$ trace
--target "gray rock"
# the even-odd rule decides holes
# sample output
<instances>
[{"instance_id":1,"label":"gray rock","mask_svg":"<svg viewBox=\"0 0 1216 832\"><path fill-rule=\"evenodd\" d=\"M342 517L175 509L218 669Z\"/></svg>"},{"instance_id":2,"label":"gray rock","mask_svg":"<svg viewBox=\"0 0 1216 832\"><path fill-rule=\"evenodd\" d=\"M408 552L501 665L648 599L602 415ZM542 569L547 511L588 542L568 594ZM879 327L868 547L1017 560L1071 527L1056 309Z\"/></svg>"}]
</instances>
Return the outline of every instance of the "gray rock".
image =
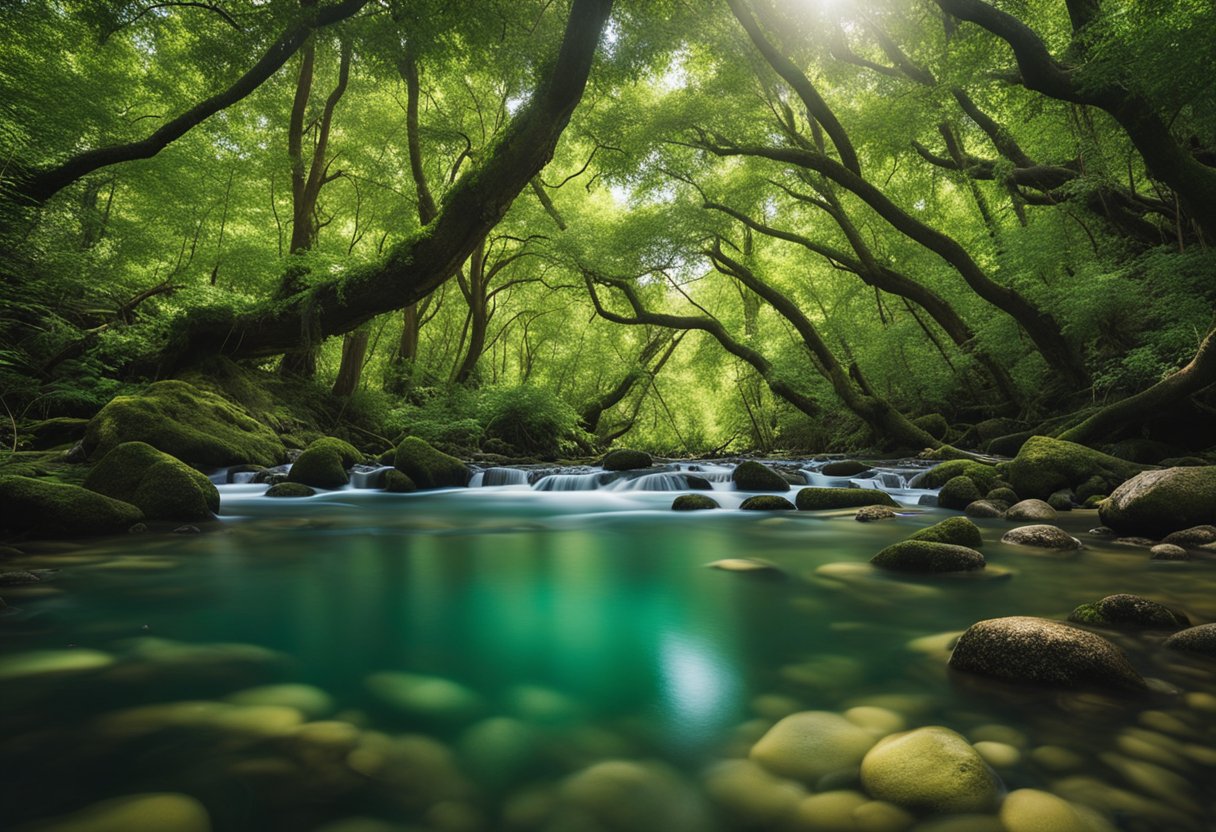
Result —
<instances>
[{"instance_id":1,"label":"gray rock","mask_svg":"<svg viewBox=\"0 0 1216 832\"><path fill-rule=\"evenodd\" d=\"M1216 657L1216 623L1210 623L1183 630L1172 636L1163 643L1166 648L1197 653L1211 657Z\"/></svg>"},{"instance_id":2,"label":"gray rock","mask_svg":"<svg viewBox=\"0 0 1216 832\"><path fill-rule=\"evenodd\" d=\"M1103 523L1123 533L1158 538L1202 524L1216 524L1216 466L1178 467L1142 472L1120 485L1101 506L1100 513Z\"/></svg>"},{"instance_id":3,"label":"gray rock","mask_svg":"<svg viewBox=\"0 0 1216 832\"><path fill-rule=\"evenodd\" d=\"M1171 544L1181 547L1197 547L1216 542L1216 526L1210 525L1200 525L1169 534L1161 541L1166 544Z\"/></svg>"},{"instance_id":4,"label":"gray rock","mask_svg":"<svg viewBox=\"0 0 1216 832\"><path fill-rule=\"evenodd\" d=\"M1190 622L1185 615L1149 599L1130 594L1118 594L1105 597L1094 603L1078 606L1069 616L1069 621L1098 626L1117 626L1164 629L1176 629L1189 626Z\"/></svg>"},{"instance_id":5,"label":"gray rock","mask_svg":"<svg viewBox=\"0 0 1216 832\"><path fill-rule=\"evenodd\" d=\"M1068 534L1063 530L1055 526L1042 524L1019 527L1011 530L1001 537L1001 542L1011 544L1061 550L1073 550L1083 548L1082 543Z\"/></svg>"},{"instance_id":6,"label":"gray rock","mask_svg":"<svg viewBox=\"0 0 1216 832\"><path fill-rule=\"evenodd\" d=\"M1186 549L1181 546L1167 543L1163 543L1153 546L1150 550L1150 556L1152 560L1169 561L1188 561L1192 560L1192 556Z\"/></svg>"},{"instance_id":7,"label":"gray rock","mask_svg":"<svg viewBox=\"0 0 1216 832\"><path fill-rule=\"evenodd\" d=\"M968 504L964 510L967 516L979 518L999 518L1004 515L1004 511L996 504L992 500L978 500Z\"/></svg>"},{"instance_id":8,"label":"gray rock","mask_svg":"<svg viewBox=\"0 0 1216 832\"><path fill-rule=\"evenodd\" d=\"M897 512L892 508L888 506L878 505L864 506L856 512L855 519L860 522L869 522L897 517Z\"/></svg>"},{"instance_id":9,"label":"gray rock","mask_svg":"<svg viewBox=\"0 0 1216 832\"><path fill-rule=\"evenodd\" d=\"M1006 519L1021 521L1043 521L1054 520L1058 512L1048 503L1038 499L1027 499L1013 505L1006 513Z\"/></svg>"},{"instance_id":10,"label":"gray rock","mask_svg":"<svg viewBox=\"0 0 1216 832\"><path fill-rule=\"evenodd\" d=\"M1065 688L1094 688L1143 692L1148 685L1115 645L1098 635L1057 621L1039 618L1017 616L985 620L972 625L960 638L948 662L953 669L1011 681Z\"/></svg>"}]
</instances>

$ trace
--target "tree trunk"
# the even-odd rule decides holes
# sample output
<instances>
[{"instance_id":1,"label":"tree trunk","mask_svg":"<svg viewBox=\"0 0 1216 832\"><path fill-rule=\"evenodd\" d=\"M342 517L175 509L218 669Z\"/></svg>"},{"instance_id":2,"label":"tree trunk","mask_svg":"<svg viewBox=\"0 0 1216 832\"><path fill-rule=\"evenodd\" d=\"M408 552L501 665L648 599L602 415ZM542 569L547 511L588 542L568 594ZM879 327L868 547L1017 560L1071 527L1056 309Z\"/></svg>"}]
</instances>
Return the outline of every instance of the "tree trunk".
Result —
<instances>
[{"instance_id":1,"label":"tree trunk","mask_svg":"<svg viewBox=\"0 0 1216 832\"><path fill-rule=\"evenodd\" d=\"M162 372L219 354L234 357L253 358L281 353L297 344L302 325L310 327L319 338L345 333L384 311L400 309L423 298L448 279L503 216L516 196L552 157L557 142L582 95L603 26L612 7L612 0L574 0L559 54L528 103L517 114L480 167L473 173L464 175L446 195L438 217L418 233L394 246L382 263L319 279L312 287L281 301L266 304L241 315L225 308L203 307L185 316L154 365Z\"/></svg>"},{"instance_id":2,"label":"tree trunk","mask_svg":"<svg viewBox=\"0 0 1216 832\"><path fill-rule=\"evenodd\" d=\"M485 347L489 320L487 306L485 255L485 245L483 240L474 250L469 260L468 281L462 284L469 307L469 336L468 345L463 360L457 365L451 377L451 381L456 384L468 384L472 378Z\"/></svg>"},{"instance_id":3,"label":"tree trunk","mask_svg":"<svg viewBox=\"0 0 1216 832\"><path fill-rule=\"evenodd\" d=\"M367 351L370 333L369 327L365 325L344 335L340 367L332 391L333 395L339 397L347 397L353 394L358 388Z\"/></svg>"}]
</instances>

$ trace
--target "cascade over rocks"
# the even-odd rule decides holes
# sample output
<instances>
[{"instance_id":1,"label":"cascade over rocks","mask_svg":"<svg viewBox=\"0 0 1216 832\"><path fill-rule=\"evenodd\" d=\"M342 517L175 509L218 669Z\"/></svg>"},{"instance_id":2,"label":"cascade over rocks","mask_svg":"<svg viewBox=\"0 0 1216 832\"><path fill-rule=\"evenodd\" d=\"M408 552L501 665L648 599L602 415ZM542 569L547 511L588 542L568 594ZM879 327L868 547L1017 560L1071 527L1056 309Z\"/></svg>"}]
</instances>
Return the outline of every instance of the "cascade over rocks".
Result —
<instances>
[{"instance_id":1,"label":"cascade over rocks","mask_svg":"<svg viewBox=\"0 0 1216 832\"><path fill-rule=\"evenodd\" d=\"M744 500L740 505L741 510L774 511L796 510L796 506L787 499L777 495L755 495Z\"/></svg>"},{"instance_id":2,"label":"cascade over rocks","mask_svg":"<svg viewBox=\"0 0 1216 832\"><path fill-rule=\"evenodd\" d=\"M720 507L717 501L708 496L701 494L686 494L676 497L671 506L672 510L681 511L713 510Z\"/></svg>"},{"instance_id":3,"label":"cascade over rocks","mask_svg":"<svg viewBox=\"0 0 1216 832\"><path fill-rule=\"evenodd\" d=\"M1033 436L1023 445L1014 459L1000 466L1003 474L1017 493L1024 498L1035 498L1046 500L1054 493L1062 489L1076 489L1087 482L1091 490L1097 486L1092 480L1096 478L1106 486L1105 493L1144 470L1146 466L1120 459L1079 444L1045 436Z\"/></svg>"},{"instance_id":4,"label":"cascade over rocks","mask_svg":"<svg viewBox=\"0 0 1216 832\"><path fill-rule=\"evenodd\" d=\"M101 458L84 480L84 488L138 506L147 520L208 520L219 511L220 495L214 484L203 474L170 455L142 442L126 442L115 447Z\"/></svg>"},{"instance_id":5,"label":"cascade over rocks","mask_svg":"<svg viewBox=\"0 0 1216 832\"><path fill-rule=\"evenodd\" d=\"M92 457L102 456L123 442L138 441L144 442L189 464L215 467L244 463L272 466L284 461L286 455L284 447L272 430L249 415L243 408L212 392L201 390L183 381L169 380L153 383L140 394L115 397L90 420L83 441L84 450Z\"/></svg>"},{"instance_id":6,"label":"cascade over rocks","mask_svg":"<svg viewBox=\"0 0 1216 832\"><path fill-rule=\"evenodd\" d=\"M17 476L0 476L0 531L44 537L73 537L122 533L145 518L141 510L134 505L108 497L82 487Z\"/></svg>"},{"instance_id":7,"label":"cascade over rocks","mask_svg":"<svg viewBox=\"0 0 1216 832\"><path fill-rule=\"evenodd\" d=\"M1099 512L1103 523L1121 533L1159 538L1194 526L1216 524L1216 466L1178 467L1142 472L1119 486L1101 506Z\"/></svg>"},{"instance_id":8,"label":"cascade over rocks","mask_svg":"<svg viewBox=\"0 0 1216 832\"><path fill-rule=\"evenodd\" d=\"M649 468L653 463L650 455L641 451L626 449L619 449L612 451L605 455L601 463L602 467L608 471L620 471Z\"/></svg>"},{"instance_id":9,"label":"cascade over rocks","mask_svg":"<svg viewBox=\"0 0 1216 832\"><path fill-rule=\"evenodd\" d=\"M1144 691L1148 685L1115 645L1098 635L1057 621L1033 617L1015 616L985 620L972 625L959 639L949 660L949 666L956 670L1016 682L1063 688L1093 688L1116 691Z\"/></svg>"}]
</instances>

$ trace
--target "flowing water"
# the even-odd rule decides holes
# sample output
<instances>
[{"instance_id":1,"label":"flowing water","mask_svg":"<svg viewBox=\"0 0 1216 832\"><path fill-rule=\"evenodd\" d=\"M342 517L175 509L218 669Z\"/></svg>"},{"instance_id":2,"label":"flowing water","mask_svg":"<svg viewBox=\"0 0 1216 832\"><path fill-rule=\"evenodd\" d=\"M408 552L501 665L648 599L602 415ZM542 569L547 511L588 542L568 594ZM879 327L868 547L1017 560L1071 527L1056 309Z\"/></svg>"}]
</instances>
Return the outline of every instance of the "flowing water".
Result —
<instances>
[{"instance_id":1,"label":"flowing water","mask_svg":"<svg viewBox=\"0 0 1216 832\"><path fill-rule=\"evenodd\" d=\"M1073 606L1116 592L1136 592L1185 610L1196 624L1216 619L1216 562L1151 563L1146 550L1087 535L1097 512L1071 512L1058 522L1087 543L1079 554L1052 554L998 543L1006 521L980 521L994 577L909 581L876 575L865 562L881 548L951 513L927 506L933 493L908 487L911 469L888 469L849 481L823 477L809 464L800 473L813 484L884 487L905 506L899 519L858 524L852 512L741 512L725 466L704 463L638 478L598 472L485 471L473 488L404 495L349 488L302 499L264 499L265 484L225 483L219 528L199 535L148 534L80 544L49 544L5 568L57 569L49 581L3 591L10 608L0 620L0 801L6 830L124 795L177 792L202 802L214 830L541 830L545 832L864 828L827 814L777 826L773 806L804 792L860 789L855 768L795 788L737 762L776 719L802 709L868 715L889 727L943 725L988 745L1004 787L1046 789L1088 808L1094 829L1211 830L1216 776L1216 665L1159 649L1165 634L1106 633L1155 684L1152 695L1118 698L994 684L947 670L951 637L977 620L1006 615L1065 616ZM693 475L707 480L723 511L676 513L668 508ZM777 568L747 573L706 568L725 558L761 558ZM969 829L1001 829L992 815L971 819Z\"/></svg>"}]
</instances>

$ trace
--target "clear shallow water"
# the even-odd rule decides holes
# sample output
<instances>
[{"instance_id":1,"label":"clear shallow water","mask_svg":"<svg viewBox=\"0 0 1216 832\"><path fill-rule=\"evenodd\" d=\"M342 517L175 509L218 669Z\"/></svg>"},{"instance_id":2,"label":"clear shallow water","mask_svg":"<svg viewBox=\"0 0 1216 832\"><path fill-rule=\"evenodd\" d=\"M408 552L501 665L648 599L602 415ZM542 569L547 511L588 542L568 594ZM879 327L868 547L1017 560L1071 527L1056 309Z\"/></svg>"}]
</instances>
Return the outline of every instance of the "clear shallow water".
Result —
<instances>
[{"instance_id":1,"label":"clear shallow water","mask_svg":"<svg viewBox=\"0 0 1216 832\"><path fill-rule=\"evenodd\" d=\"M16 610L0 620L0 799L12 824L61 814L119 794L180 791L204 802L216 830L309 830L352 816L380 818L406 830L757 829L705 771L720 761L740 757L776 717L792 710L843 710L864 703L893 710L909 727L943 724L974 739L997 736L1020 748L1020 761L997 769L1008 788L1043 788L1097 808L1115 829L1212 829L1214 768L1216 666L1156 649L1163 636L1109 633L1142 672L1178 690L1131 700L1007 687L949 673L945 665L950 635L983 618L1017 614L1063 617L1074 605L1115 592L1137 592L1185 610L1197 624L1216 619L1216 565L1151 563L1145 551L1085 536L1097 512L1074 512L1059 521L1090 547L1077 555L1052 555L997 543L1009 523L984 520L986 558L1010 578L904 581L876 576L863 565L878 549L948 514L931 508L879 523L857 524L852 511L775 514L736 511L672 513L670 492L619 490L539 492L519 485L400 495L348 489L301 500L262 499L263 485L224 485L220 530L196 536L148 535L53 549L27 566L60 568L55 581L2 593ZM785 579L707 569L712 560L759 557L780 567ZM11 668L32 651L51 651L52 666L72 655L82 667L37 673ZM570 786L590 768L618 784L598 791ZM859 788L847 771L812 790ZM716 482L713 496L729 507L745 497ZM282 683L310 686L244 695L240 691ZM607 760L628 761L624 770L593 768Z\"/></svg>"}]
</instances>

